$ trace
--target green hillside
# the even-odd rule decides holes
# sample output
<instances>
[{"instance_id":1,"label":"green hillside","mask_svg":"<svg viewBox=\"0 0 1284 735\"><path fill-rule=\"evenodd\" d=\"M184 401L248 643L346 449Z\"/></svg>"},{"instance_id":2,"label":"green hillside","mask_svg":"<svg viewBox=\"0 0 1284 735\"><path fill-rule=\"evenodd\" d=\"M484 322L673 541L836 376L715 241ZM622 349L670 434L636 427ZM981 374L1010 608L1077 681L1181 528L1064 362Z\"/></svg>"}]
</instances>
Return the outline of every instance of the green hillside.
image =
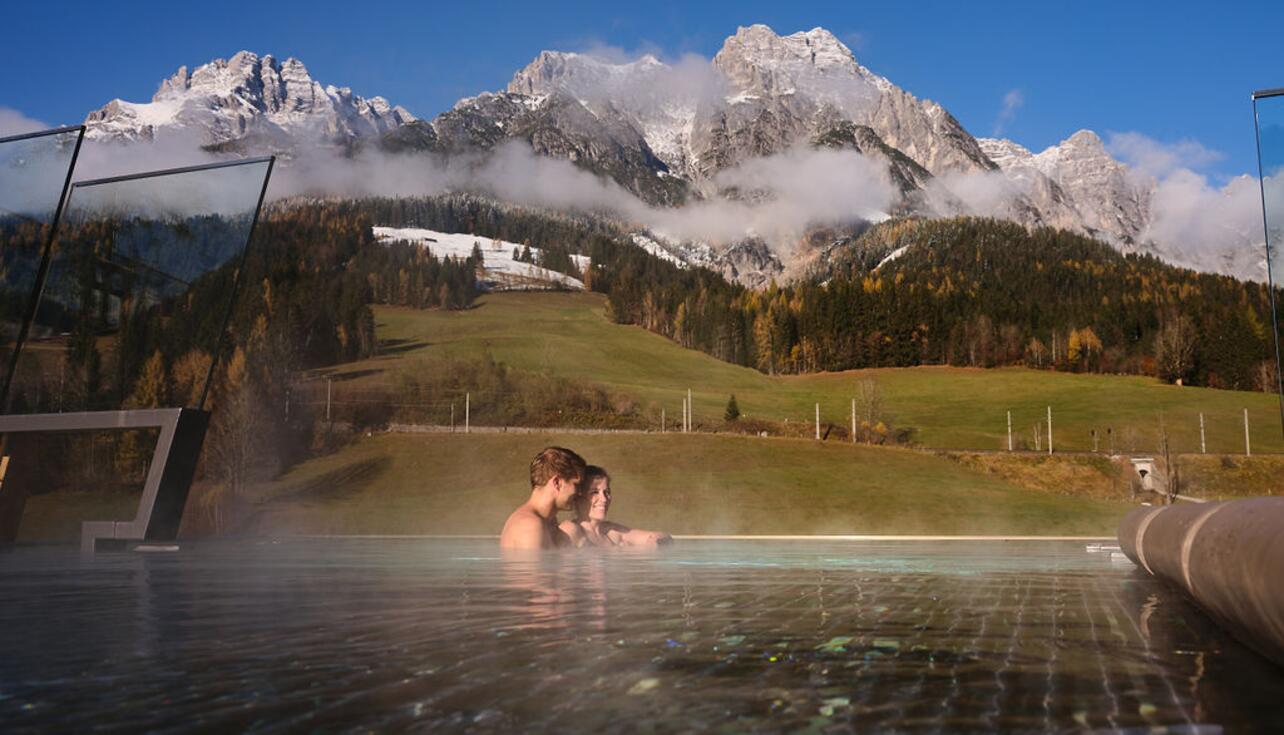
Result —
<instances>
[{"instance_id":1,"label":"green hillside","mask_svg":"<svg viewBox=\"0 0 1284 735\"><path fill-rule=\"evenodd\" d=\"M633 398L658 430L661 407L666 411L670 429L678 423L684 391L692 389L695 420L709 430L719 425L729 394L735 394L743 417L812 424L816 402L821 404L822 421L846 426L857 381L876 379L895 424L915 428L914 441L937 448L1005 449L1007 412L1011 410L1016 441L1034 447L1034 425L1046 419L1047 406L1052 406L1054 446L1063 451L1093 449L1091 430L1098 430L1100 450L1109 449L1108 428L1117 451L1156 452L1161 421L1169 431L1175 452L1199 452L1199 413L1204 412L1209 453L1243 453L1244 445L1243 409L1248 409L1253 453L1284 451L1277 398L1268 394L1172 386L1147 377L1064 373L1020 368L978 369L942 367L894 368L793 376L771 376L714 359L637 327L613 324L605 315L605 298L589 293L505 293L484 296L473 309L462 311L426 311L378 306L375 311L378 336L390 348L378 357L342 366L334 372L339 392L392 384L401 376L440 370L448 358L474 359L486 352L515 369L585 380ZM473 417L479 425L487 423L482 415Z\"/></svg>"}]
</instances>

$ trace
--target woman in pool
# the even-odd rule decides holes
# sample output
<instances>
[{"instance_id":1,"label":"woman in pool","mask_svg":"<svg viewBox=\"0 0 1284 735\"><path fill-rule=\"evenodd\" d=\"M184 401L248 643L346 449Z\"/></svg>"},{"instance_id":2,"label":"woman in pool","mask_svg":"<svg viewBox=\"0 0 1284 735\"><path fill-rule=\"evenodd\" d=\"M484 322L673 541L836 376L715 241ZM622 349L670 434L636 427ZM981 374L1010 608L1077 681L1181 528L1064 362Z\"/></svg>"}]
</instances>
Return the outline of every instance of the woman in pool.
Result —
<instances>
[{"instance_id":1,"label":"woman in pool","mask_svg":"<svg viewBox=\"0 0 1284 735\"><path fill-rule=\"evenodd\" d=\"M561 522L560 529L569 536L575 546L614 547L626 546L641 547L652 547L670 544L673 540L669 533L629 528L621 524L605 520L612 498L609 475L602 467L589 465L581 484L581 490L574 503L576 518Z\"/></svg>"}]
</instances>

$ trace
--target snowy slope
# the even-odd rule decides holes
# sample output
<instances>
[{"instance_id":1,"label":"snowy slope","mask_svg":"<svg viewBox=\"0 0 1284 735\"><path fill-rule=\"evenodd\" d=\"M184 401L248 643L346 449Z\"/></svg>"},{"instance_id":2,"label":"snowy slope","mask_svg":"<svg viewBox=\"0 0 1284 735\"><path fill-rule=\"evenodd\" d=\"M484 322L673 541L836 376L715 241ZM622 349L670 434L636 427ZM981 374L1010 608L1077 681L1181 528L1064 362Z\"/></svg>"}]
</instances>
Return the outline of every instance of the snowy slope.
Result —
<instances>
[{"instance_id":1,"label":"snowy slope","mask_svg":"<svg viewBox=\"0 0 1284 735\"><path fill-rule=\"evenodd\" d=\"M584 284L579 280L561 273L513 259L514 249L523 250L525 245L463 233L444 233L422 228L398 228L375 226L373 230L375 237L382 242L407 241L422 245L435 257L465 259L471 256L475 245L481 247L485 276L494 290L524 289L554 286L574 290L584 290ZM590 264L590 258L580 255L571 255L576 267L582 270ZM542 250L530 247L533 258L538 261Z\"/></svg>"}]
</instances>

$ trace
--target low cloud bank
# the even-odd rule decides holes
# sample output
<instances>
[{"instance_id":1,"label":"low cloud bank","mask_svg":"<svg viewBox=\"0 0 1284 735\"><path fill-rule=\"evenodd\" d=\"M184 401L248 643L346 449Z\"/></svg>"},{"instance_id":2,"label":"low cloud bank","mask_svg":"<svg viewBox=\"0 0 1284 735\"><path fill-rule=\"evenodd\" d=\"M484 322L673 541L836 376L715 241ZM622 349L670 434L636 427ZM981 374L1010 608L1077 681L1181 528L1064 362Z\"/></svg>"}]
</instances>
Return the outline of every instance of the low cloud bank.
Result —
<instances>
[{"instance_id":1,"label":"low cloud bank","mask_svg":"<svg viewBox=\"0 0 1284 735\"><path fill-rule=\"evenodd\" d=\"M614 182L562 160L535 155L525 143L512 140L487 153L446 157L428 154L391 154L369 151L350 158L324 147L303 152L275 171L268 197L315 196L429 196L461 191L486 193L521 206L611 214L673 239L705 242L717 247L752 237L760 238L785 260L808 227L885 219L899 198L882 162L851 151L821 150L799 147L771 156L752 159L717 174L709 188L730 196L714 195L679 208L652 207ZM1260 196L1256 179L1245 174L1219 186L1197 170L1221 160L1221 154L1190 140L1167 145L1136 133L1111 134L1109 150L1129 165L1140 182L1151 181L1150 218L1141 240L1156 242L1162 255L1183 265L1265 279ZM76 174L78 180L228 160L204 151L193 136L172 133L152 142L128 145L86 142ZM1031 195L1030 184L995 172L941 176L928 194L928 200L941 215L965 213L1001 217L1018 217L1020 202ZM203 207L193 200L193 188L168 190L177 208L217 210L257 198L256 190L242 195L235 181ZM46 126L15 111L0 108L0 133L29 132ZM17 193L0 187L0 198L17 202Z\"/></svg>"}]
</instances>

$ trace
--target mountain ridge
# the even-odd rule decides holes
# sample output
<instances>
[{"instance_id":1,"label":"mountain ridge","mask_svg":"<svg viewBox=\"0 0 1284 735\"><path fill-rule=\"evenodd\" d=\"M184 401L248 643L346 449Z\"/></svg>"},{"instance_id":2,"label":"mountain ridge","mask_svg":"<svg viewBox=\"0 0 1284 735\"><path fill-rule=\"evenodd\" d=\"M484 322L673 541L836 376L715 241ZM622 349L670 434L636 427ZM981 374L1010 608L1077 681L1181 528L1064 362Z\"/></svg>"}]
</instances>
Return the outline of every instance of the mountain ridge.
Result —
<instances>
[{"instance_id":1,"label":"mountain ridge","mask_svg":"<svg viewBox=\"0 0 1284 735\"><path fill-rule=\"evenodd\" d=\"M242 52L188 71L185 67L163 82L150 104L114 100L88 116L91 140L149 140L164 134L194 131L211 150L289 149L300 142L360 146L368 140L387 153L429 152L446 156L488 152L510 141L520 141L539 156L566 161L617 184L652 207L671 208L700 202L771 199L770 187L748 191L731 180L739 167L803 148L853 151L878 163L897 196L885 214L939 217L973 214L1010 219L1028 227L1053 226L1101 238L1122 251L1152 253L1181 264L1261 279L1261 264L1239 252L1252 234L1229 233L1225 249L1198 257L1157 239L1152 229L1158 181L1114 158L1099 136L1085 129L1038 153L1010 140L972 136L941 104L917 97L862 65L844 43L823 27L781 36L765 25L750 25L729 36L711 60L666 62L650 54L623 63L574 52L544 50L514 75L504 89L459 99L448 111L424 120L380 97L362 98L346 88L319 85L300 62ZM757 285L799 271L814 255L809 232L762 248L748 231L741 240L713 244L729 257L754 252L751 263L723 267L724 275ZM862 224L854 214L849 222L814 222L817 228ZM680 242L669 243L680 258Z\"/></svg>"}]
</instances>

